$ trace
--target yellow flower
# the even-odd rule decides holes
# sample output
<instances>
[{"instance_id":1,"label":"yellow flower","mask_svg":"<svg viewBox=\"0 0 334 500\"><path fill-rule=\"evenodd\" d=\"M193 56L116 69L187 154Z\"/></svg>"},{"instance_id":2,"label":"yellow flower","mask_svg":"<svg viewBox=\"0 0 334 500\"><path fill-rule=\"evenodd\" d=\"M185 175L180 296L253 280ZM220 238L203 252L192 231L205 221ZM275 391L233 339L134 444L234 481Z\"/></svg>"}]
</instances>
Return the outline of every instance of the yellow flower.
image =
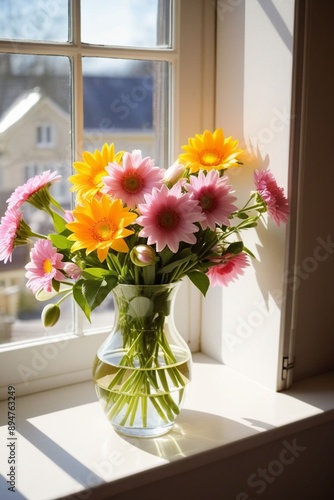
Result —
<instances>
[{"instance_id":1,"label":"yellow flower","mask_svg":"<svg viewBox=\"0 0 334 500\"><path fill-rule=\"evenodd\" d=\"M225 138L224 133L222 129L216 129L213 134L207 130L202 134L197 134L195 137L188 140L188 145L182 146L182 149L186 151L179 156L179 162L184 164L188 168L190 173L195 173L200 170L222 170L239 165L237 158L242 152L242 149L237 148L239 142L231 137Z\"/></svg>"},{"instance_id":2,"label":"yellow flower","mask_svg":"<svg viewBox=\"0 0 334 500\"><path fill-rule=\"evenodd\" d=\"M83 161L74 162L73 166L77 173L69 177L69 181L74 184L71 189L72 192L77 192L78 199L80 202L84 199L90 199L99 193L104 184L102 180L103 177L108 175L106 168L109 163L113 162L121 164L124 152L122 151L115 154L114 148L114 144L109 145L105 143L103 146L101 151L97 150L93 153L86 151L82 153Z\"/></svg>"},{"instance_id":3,"label":"yellow flower","mask_svg":"<svg viewBox=\"0 0 334 500\"><path fill-rule=\"evenodd\" d=\"M70 250L74 252L81 249L86 249L86 255L96 250L98 258L102 263L106 258L110 248L118 252L128 252L129 248L124 238L134 233L134 231L125 228L129 225L137 218L137 214L130 212L129 208L123 206L121 200L117 199L111 200L106 194L99 199L93 198L90 200L83 200L83 204L77 207L73 210L74 222L70 222L65 226L73 233L67 239L75 242Z\"/></svg>"}]
</instances>

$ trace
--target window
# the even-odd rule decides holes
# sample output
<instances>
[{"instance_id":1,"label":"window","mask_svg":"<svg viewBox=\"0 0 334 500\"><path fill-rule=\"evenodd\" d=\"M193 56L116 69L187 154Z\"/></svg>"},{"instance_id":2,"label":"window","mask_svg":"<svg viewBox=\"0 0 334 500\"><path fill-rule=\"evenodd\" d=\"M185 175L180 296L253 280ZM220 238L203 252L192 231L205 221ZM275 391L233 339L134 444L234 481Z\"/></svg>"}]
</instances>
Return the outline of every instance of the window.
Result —
<instances>
[{"instance_id":1,"label":"window","mask_svg":"<svg viewBox=\"0 0 334 500\"><path fill-rule=\"evenodd\" d=\"M168 166L189 136L206 127L213 128L213 91L214 23L215 11L207 0L194 3L188 0L181 3L167 0L151 0L143 6L143 2L69 1L59 0L51 12L51 4L17 1L21 8L14 10L6 3L0 18L0 78L3 91L0 106L0 130L7 150L0 160L0 166L5 181L1 189L7 193L24 182L25 169L38 171L41 167L61 171L65 179L70 175L72 162L80 157L81 150L100 148L104 142L114 142L117 149L139 148L156 159L157 164ZM33 311L34 319L23 318L17 337L7 336L16 326L8 309L3 316L1 358L2 384L15 384L19 393L26 393L90 377L94 353L106 334L106 325L111 319L109 310L101 310L93 320L94 331L83 319L79 312L68 305L61 323L47 333L42 328L38 311ZM183 295L180 299L180 328L194 349L198 349L199 329L199 312L190 316L186 312L191 301L199 305L200 297L185 284ZM20 269L11 271L11 283L15 276L19 295L24 289L24 270ZM130 20L137 20L139 6L144 29L131 29ZM36 140L46 144L57 137L57 148L35 148ZM119 20L111 23L115 31L99 29L110 16ZM14 100L7 95L14 83L21 91ZM37 306L24 297L26 312ZM9 286L3 265L1 271L7 294ZM25 152L15 150L14 144L22 144ZM14 310L21 307L16 295ZM45 221L35 220L39 228ZM69 194L69 184L62 192ZM191 28L188 22L190 15L193 20ZM12 157L7 149L12 144ZM22 254L21 263L28 257Z\"/></svg>"},{"instance_id":2,"label":"window","mask_svg":"<svg viewBox=\"0 0 334 500\"><path fill-rule=\"evenodd\" d=\"M37 126L36 137L36 143L38 147L52 147L55 145L54 134L54 129L52 125L48 125L44 124L45 125L41 125Z\"/></svg>"}]
</instances>

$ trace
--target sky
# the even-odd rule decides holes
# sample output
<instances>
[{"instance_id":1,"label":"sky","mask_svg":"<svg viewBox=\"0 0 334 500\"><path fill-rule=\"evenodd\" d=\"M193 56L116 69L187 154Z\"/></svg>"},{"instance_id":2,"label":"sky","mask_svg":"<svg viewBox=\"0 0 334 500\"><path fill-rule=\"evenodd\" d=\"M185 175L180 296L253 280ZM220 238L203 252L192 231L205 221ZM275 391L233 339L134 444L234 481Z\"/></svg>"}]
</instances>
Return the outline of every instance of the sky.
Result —
<instances>
[{"instance_id":1,"label":"sky","mask_svg":"<svg viewBox=\"0 0 334 500\"><path fill-rule=\"evenodd\" d=\"M157 10L158 0L81 0L81 22L82 40L86 43L107 44L125 46L155 46ZM44 40L66 42L68 38L68 0L29 0L0 0L0 38L23 40L21 39ZM86 64L86 73L109 72L111 68L110 59L107 64L103 59L95 60ZM111 71L121 73L129 66L121 62L115 62Z\"/></svg>"}]
</instances>

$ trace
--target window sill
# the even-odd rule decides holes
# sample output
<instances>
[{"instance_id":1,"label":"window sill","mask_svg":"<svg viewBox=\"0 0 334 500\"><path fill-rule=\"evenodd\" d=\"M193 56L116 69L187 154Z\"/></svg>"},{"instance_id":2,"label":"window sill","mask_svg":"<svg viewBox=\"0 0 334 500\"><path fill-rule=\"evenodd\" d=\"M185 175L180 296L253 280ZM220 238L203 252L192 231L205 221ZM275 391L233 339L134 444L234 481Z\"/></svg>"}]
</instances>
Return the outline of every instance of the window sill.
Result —
<instances>
[{"instance_id":1,"label":"window sill","mask_svg":"<svg viewBox=\"0 0 334 500\"><path fill-rule=\"evenodd\" d=\"M294 434L334 421L334 372L296 383L289 391L278 393L273 392L253 382L202 354L194 354L193 381L188 393L185 406L173 430L168 434L156 439L122 438L114 432L105 418L97 401L92 383L85 382L17 398L16 403L16 440L14 444L16 499L46 500L66 497L98 499L109 498L127 491L229 458ZM1 437L0 486L1 498L11 498L8 491L7 475L10 471L7 418L7 401L0 404L0 433Z\"/></svg>"}]
</instances>

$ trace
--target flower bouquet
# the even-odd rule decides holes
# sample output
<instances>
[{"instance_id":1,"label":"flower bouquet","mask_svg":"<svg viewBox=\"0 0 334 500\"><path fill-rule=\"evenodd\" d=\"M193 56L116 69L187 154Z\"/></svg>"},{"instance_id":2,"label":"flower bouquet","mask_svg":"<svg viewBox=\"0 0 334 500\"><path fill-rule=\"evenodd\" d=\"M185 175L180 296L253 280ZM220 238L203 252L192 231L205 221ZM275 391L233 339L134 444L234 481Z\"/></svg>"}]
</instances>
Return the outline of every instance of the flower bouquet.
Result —
<instances>
[{"instance_id":1,"label":"flower bouquet","mask_svg":"<svg viewBox=\"0 0 334 500\"><path fill-rule=\"evenodd\" d=\"M71 296L90 320L90 312L97 308L112 291L123 286L121 297L115 300L118 311L117 328L120 339L118 366L112 373L104 368L114 363L105 359L98 365L104 384L106 412L119 420L119 425L135 426L137 410L140 406L141 427L148 427L148 399L159 415L162 423L168 423L178 412L188 375L176 368L182 363L172 351L164 335L165 321L170 312L171 295L168 286L187 277L205 295L210 286L223 286L242 275L253 254L243 243L240 233L255 226L266 211L276 224L285 223L288 217L288 204L282 188L278 187L273 175L268 169L254 172L254 188L244 206L238 208L235 203L237 199L226 174L229 169L239 167L242 150L238 147L238 141L231 137L226 138L222 130L218 129L212 133L207 130L190 139L175 163L167 169L159 168L150 157L143 158L140 150L115 152L114 144L104 145L101 151L83 152L82 161L73 162L75 173L69 179L76 197L76 206L70 211L64 210L51 194L52 185L61 179L56 172L47 171L30 179L15 190L8 200L8 208L0 223L0 260L11 261L15 247L35 241L30 253L30 261L26 266L27 285L40 301L59 294L59 301L45 307L41 316L46 327L53 326L59 320L61 302ZM21 206L25 203L46 212L52 220L54 230L46 235L34 233L24 219ZM137 293L125 304L127 285L139 286ZM171 396L171 386L178 392L179 401ZM145 371L139 377L133 369L138 367ZM154 286L166 287L156 292ZM169 366L166 372L159 368Z\"/></svg>"}]
</instances>

